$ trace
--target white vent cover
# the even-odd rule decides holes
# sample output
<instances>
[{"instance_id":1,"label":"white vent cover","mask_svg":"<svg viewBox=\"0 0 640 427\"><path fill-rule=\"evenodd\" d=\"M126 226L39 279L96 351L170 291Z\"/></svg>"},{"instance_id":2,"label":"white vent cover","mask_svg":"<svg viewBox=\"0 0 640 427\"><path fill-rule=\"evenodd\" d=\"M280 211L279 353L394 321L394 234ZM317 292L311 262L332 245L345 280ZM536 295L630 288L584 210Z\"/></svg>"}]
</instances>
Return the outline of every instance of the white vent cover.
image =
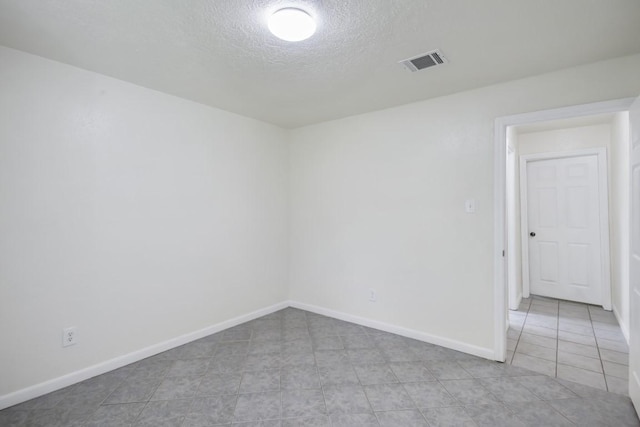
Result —
<instances>
[{"instance_id":1,"label":"white vent cover","mask_svg":"<svg viewBox=\"0 0 640 427\"><path fill-rule=\"evenodd\" d=\"M441 65L448 62L444 56L438 49L425 53L415 57L400 61L400 64L404 65L408 69L413 72L436 66Z\"/></svg>"}]
</instances>

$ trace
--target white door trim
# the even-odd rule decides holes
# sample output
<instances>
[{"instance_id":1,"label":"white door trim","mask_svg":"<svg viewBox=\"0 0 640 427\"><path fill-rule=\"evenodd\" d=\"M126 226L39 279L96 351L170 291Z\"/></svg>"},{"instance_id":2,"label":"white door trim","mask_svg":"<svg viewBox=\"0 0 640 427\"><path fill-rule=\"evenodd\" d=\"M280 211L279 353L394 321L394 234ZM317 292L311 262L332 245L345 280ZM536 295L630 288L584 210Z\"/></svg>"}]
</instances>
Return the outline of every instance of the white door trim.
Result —
<instances>
[{"instance_id":1,"label":"white door trim","mask_svg":"<svg viewBox=\"0 0 640 427\"><path fill-rule=\"evenodd\" d=\"M629 199L629 232L630 236L629 253L629 312L630 316L628 334L629 332L629 383L628 392L637 413L640 414L640 298L640 265L638 257L638 229L639 191L636 170L640 165L640 98L638 98L629 109L629 128L630 132L629 147L629 172L630 178Z\"/></svg>"},{"instance_id":2,"label":"white door trim","mask_svg":"<svg viewBox=\"0 0 640 427\"><path fill-rule=\"evenodd\" d=\"M535 123L544 121L619 112L628 111L635 98L625 98L616 100L593 103L548 110L520 114L496 118L494 124L494 360L501 361L506 361L507 299L506 265L504 253L507 244L506 239L506 160L507 128L511 126Z\"/></svg>"},{"instance_id":3,"label":"white door trim","mask_svg":"<svg viewBox=\"0 0 640 427\"><path fill-rule=\"evenodd\" d=\"M602 287L601 302L604 310L612 310L612 297L610 267L609 215L608 202L608 186L607 153L605 147L594 148L561 152L534 153L520 156L520 191L521 225L522 273L523 296L528 297L530 293L528 221L527 166L528 162L539 160L558 159L596 155L598 166L598 178L600 225L600 241L601 281Z\"/></svg>"},{"instance_id":4,"label":"white door trim","mask_svg":"<svg viewBox=\"0 0 640 427\"><path fill-rule=\"evenodd\" d=\"M516 205L519 204L519 200L515 200L515 180L509 179L506 184L507 188L506 200L508 205L506 209L507 238L508 238L506 255L507 267L508 305L510 310L517 310L523 298L523 288L521 280L519 280L516 274L517 266L516 260L517 256L516 245L516 238L515 233L509 233L508 230L515 230L517 221L515 209ZM507 159L507 176L514 176L516 167L516 153L514 147L508 146ZM522 275L520 270L520 276Z\"/></svg>"}]
</instances>

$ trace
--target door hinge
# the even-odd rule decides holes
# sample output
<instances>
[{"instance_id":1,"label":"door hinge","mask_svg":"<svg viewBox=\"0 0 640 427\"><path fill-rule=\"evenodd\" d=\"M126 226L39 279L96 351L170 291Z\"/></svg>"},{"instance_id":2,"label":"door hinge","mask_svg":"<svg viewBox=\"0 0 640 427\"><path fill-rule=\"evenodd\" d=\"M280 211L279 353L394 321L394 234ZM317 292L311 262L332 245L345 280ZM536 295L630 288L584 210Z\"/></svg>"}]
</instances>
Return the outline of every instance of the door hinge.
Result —
<instances>
[{"instance_id":1,"label":"door hinge","mask_svg":"<svg viewBox=\"0 0 640 427\"><path fill-rule=\"evenodd\" d=\"M502 253L502 257L505 257L505 250L503 250Z\"/></svg>"}]
</instances>

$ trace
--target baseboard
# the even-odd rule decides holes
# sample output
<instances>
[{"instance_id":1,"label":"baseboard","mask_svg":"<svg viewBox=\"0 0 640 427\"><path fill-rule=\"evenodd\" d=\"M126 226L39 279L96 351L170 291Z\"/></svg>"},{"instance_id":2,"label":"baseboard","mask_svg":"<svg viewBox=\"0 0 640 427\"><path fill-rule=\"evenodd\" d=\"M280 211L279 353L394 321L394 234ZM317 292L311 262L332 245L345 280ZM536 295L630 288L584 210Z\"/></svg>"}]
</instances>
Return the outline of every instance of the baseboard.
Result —
<instances>
[{"instance_id":1,"label":"baseboard","mask_svg":"<svg viewBox=\"0 0 640 427\"><path fill-rule=\"evenodd\" d=\"M517 298L517 307L514 309L513 310L510 306L508 309L510 311L517 311L521 304L523 298L522 293L520 293ZM510 323L509 314L507 311L506 330L507 332L510 327Z\"/></svg>"},{"instance_id":2,"label":"baseboard","mask_svg":"<svg viewBox=\"0 0 640 427\"><path fill-rule=\"evenodd\" d=\"M517 310L519 308L522 302L523 297L522 292L519 292L518 296L517 297L517 307L514 309Z\"/></svg>"},{"instance_id":3,"label":"baseboard","mask_svg":"<svg viewBox=\"0 0 640 427\"><path fill-rule=\"evenodd\" d=\"M510 305L509 308L509 310L513 310L514 311L518 309L521 303L523 298L522 292L520 289L516 296L515 303L515 308Z\"/></svg>"},{"instance_id":4,"label":"baseboard","mask_svg":"<svg viewBox=\"0 0 640 427\"><path fill-rule=\"evenodd\" d=\"M399 326L296 301L285 301L262 309L224 321L197 331L186 334L103 362L8 394L0 396L0 410L63 388L127 365L218 332L288 307L296 308L350 322L444 347L485 358L491 360L495 360L493 349L481 347L458 341Z\"/></svg>"},{"instance_id":5,"label":"baseboard","mask_svg":"<svg viewBox=\"0 0 640 427\"><path fill-rule=\"evenodd\" d=\"M391 324L361 317L330 309L300 302L296 301L289 301L289 306L318 314L327 316L380 330L437 345L481 357L491 360L495 360L495 354L494 349L481 347L458 341Z\"/></svg>"},{"instance_id":6,"label":"baseboard","mask_svg":"<svg viewBox=\"0 0 640 427\"><path fill-rule=\"evenodd\" d=\"M628 325L625 324L622 320L622 318L616 306L612 305L612 310L627 344L628 346L629 344L629 334Z\"/></svg>"},{"instance_id":7,"label":"baseboard","mask_svg":"<svg viewBox=\"0 0 640 427\"><path fill-rule=\"evenodd\" d=\"M0 396L0 410L63 388L68 386L138 361L157 354L238 325L288 307L288 303L285 301L219 323L194 332L189 333L106 361L20 390Z\"/></svg>"}]
</instances>

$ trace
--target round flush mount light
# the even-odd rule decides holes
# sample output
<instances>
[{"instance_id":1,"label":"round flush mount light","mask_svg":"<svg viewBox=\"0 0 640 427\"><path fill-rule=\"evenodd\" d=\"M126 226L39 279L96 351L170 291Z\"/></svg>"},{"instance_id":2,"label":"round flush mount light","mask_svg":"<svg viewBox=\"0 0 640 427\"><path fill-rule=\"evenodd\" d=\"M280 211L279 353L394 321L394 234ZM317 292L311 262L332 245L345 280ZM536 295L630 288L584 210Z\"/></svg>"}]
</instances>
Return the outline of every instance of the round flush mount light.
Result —
<instances>
[{"instance_id":1,"label":"round flush mount light","mask_svg":"<svg viewBox=\"0 0 640 427\"><path fill-rule=\"evenodd\" d=\"M284 8L277 11L271 15L268 21L268 28L275 36L283 40L293 42L301 41L310 37L315 33L316 27L316 23L310 15L301 9L293 8Z\"/></svg>"}]
</instances>

